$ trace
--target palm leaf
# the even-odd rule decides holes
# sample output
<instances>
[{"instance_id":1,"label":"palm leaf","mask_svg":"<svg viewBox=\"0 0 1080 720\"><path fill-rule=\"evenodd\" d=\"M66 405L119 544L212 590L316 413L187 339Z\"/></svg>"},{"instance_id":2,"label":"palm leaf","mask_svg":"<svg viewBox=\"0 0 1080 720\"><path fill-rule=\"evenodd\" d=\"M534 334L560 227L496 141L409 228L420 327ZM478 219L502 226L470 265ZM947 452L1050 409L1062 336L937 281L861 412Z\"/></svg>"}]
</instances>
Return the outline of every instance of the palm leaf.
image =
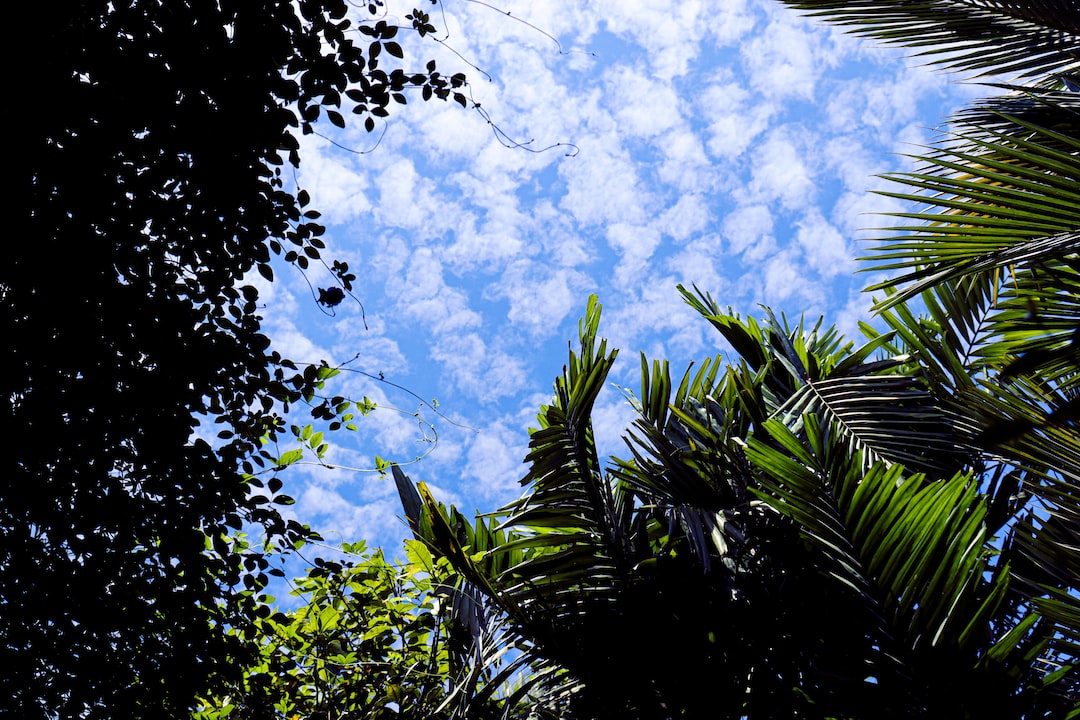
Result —
<instances>
[{"instance_id":1,"label":"palm leaf","mask_svg":"<svg viewBox=\"0 0 1080 720\"><path fill-rule=\"evenodd\" d=\"M936 646L964 649L978 643L1004 595L1009 576L991 566L985 523L986 505L969 476L962 474L932 484L920 474L906 475L902 466L873 463L867 471L857 452L851 453L834 423L813 415L804 416L805 441L794 435L786 425L774 419L766 425L773 444L752 437L747 444L747 456L761 472L762 490L755 493L778 511L796 521L821 554L823 571L861 596L874 616L882 619L881 638L897 642L911 654Z\"/></svg>"},{"instance_id":2,"label":"palm leaf","mask_svg":"<svg viewBox=\"0 0 1080 720\"><path fill-rule=\"evenodd\" d=\"M1074 104L1038 98L1040 125L1010 114L981 112L964 122L972 131L958 136L960 143L924 157L926 172L890 176L894 181L930 194L886 193L896 198L929 203L930 211L897 214L926 224L888 228L903 233L882 241L869 258L875 270L903 269L909 271L869 289L894 290L876 305L879 312L962 278L986 289L996 310L989 318L978 354L1004 373L1002 380L1018 374L1039 374L1054 384L1076 387L1080 366L1080 303L1077 299L1080 284L1080 116ZM991 118L997 119L996 126L971 124Z\"/></svg>"},{"instance_id":3,"label":"palm leaf","mask_svg":"<svg viewBox=\"0 0 1080 720\"><path fill-rule=\"evenodd\" d=\"M1045 258L1034 258L1013 273L1009 283L1002 290L998 304L999 310L993 318L994 341L981 350L982 354L1003 368L1001 380L1007 382L1016 377L1026 375L1039 376L1069 397L1059 408L1063 414L1062 419L1075 421L1080 415L1077 401L1080 396L1080 232L1073 233L1074 251L1070 257L1051 250Z\"/></svg>"},{"instance_id":4,"label":"palm leaf","mask_svg":"<svg viewBox=\"0 0 1080 720\"><path fill-rule=\"evenodd\" d=\"M880 194L930 206L931 212L902 212L893 215L926 223L885 229L906 233L883 239L866 259L873 263L869 271L903 269L909 272L868 289L873 290L909 284L878 305L885 308L916 296L929 286L952 278L1006 268L1012 264L1075 256L1080 228L1080 139L1006 115L999 116L1008 128L956 136L965 144L955 149L946 148L919 158L926 171L885 176L897 183L920 190L923 194L884 192ZM1075 111L1058 108L1075 127L1079 123Z\"/></svg>"},{"instance_id":5,"label":"palm leaf","mask_svg":"<svg viewBox=\"0 0 1080 720\"><path fill-rule=\"evenodd\" d=\"M526 462L529 468L521 482L528 489L523 497L469 527L456 519L457 510L443 508L425 495L422 482L419 487L424 506L416 526L421 536L452 564L466 582L506 617L507 627L498 643L515 647L523 654L513 667L531 666L532 675L521 691L539 691L547 702L555 703L579 682L566 674L566 667L579 676L594 671L587 660L602 652L606 641L599 637L592 640L586 622L613 604L634 565L630 503L619 486L603 474L594 444L591 422L592 408L616 356L597 335L601 309L594 295L579 326L580 352L571 351L562 376L556 380L552 402L540 409L539 428L532 430ZM417 503L407 489L402 495L407 514ZM511 671L505 668L494 677L504 680Z\"/></svg>"},{"instance_id":6,"label":"palm leaf","mask_svg":"<svg viewBox=\"0 0 1080 720\"><path fill-rule=\"evenodd\" d=\"M653 517L664 519L669 537L676 526L707 573L717 557L731 570L737 566L743 531L739 519L748 509L746 463L730 439L747 426L741 416L732 373L726 374L721 384L717 379L719 360L707 360L695 374L688 368L673 395L668 363L653 363L651 370L643 354L641 400L627 391L627 398L640 414L624 437L631 460L615 459L612 475L639 498L645 506L656 508ZM657 540L646 532L639 535L641 539Z\"/></svg>"},{"instance_id":7,"label":"palm leaf","mask_svg":"<svg viewBox=\"0 0 1080 720\"><path fill-rule=\"evenodd\" d=\"M951 475L969 459L970 453L960 439L937 399L927 391L918 378L901 375L851 375L807 383L775 417L795 427L806 413L820 414L833 420L852 453L863 451L867 462L899 463L936 476Z\"/></svg>"},{"instance_id":8,"label":"palm leaf","mask_svg":"<svg viewBox=\"0 0 1080 720\"><path fill-rule=\"evenodd\" d=\"M1066 70L1077 65L1080 37L1080 12L1071 0L1047 0L966 2L962 0L909 0L904 2L884 0L782 0L785 4L842 27L849 32L917 50L917 56L949 69L984 73L1035 75Z\"/></svg>"},{"instance_id":9,"label":"palm leaf","mask_svg":"<svg viewBox=\"0 0 1080 720\"><path fill-rule=\"evenodd\" d=\"M685 299L714 325L748 364L752 374L743 373L729 382L744 388L745 408L768 409L768 417L779 418L795 430L804 413L820 413L833 419L852 451L861 450L868 465L878 461L897 463L938 476L950 476L971 457L959 428L960 423L944 408L940 399L928 390L922 377L902 373L901 366L909 363L906 355L871 359L891 341L892 336L874 333L860 348L841 340L833 327L823 331L820 322L807 332L801 322L793 328L781 323L767 310L768 321L763 327L750 319L745 321L732 311L722 312L708 294L692 294L680 287ZM744 433L751 428L745 425L737 430Z\"/></svg>"},{"instance_id":10,"label":"palm leaf","mask_svg":"<svg viewBox=\"0 0 1080 720\"><path fill-rule=\"evenodd\" d=\"M593 295L579 329L581 348L580 355L572 351L562 377L555 383L555 395L550 405L543 407L538 417L541 427L530 434L529 470L521 482L530 489L526 495L497 513L505 518L502 526L520 529L515 548L537 551L511 570L518 583L557 595L569 587L588 588L605 576L625 573L628 562L624 520L618 512L615 487L604 477L592 438L591 411L617 353L606 351L606 341L596 342L601 309ZM604 580L596 590L599 594L610 593L610 585ZM590 562L595 573L588 575Z\"/></svg>"}]
</instances>

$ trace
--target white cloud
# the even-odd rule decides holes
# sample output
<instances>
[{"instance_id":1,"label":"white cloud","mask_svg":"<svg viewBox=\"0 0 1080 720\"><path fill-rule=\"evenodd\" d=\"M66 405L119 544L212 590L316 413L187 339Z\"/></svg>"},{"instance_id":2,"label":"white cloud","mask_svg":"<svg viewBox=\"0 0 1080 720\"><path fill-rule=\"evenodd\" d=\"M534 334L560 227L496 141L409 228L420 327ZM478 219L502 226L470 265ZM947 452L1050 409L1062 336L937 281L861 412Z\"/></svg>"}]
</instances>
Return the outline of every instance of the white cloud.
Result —
<instances>
[{"instance_id":1,"label":"white cloud","mask_svg":"<svg viewBox=\"0 0 1080 720\"><path fill-rule=\"evenodd\" d=\"M420 248L413 255L402 286L391 291L398 297L400 311L406 316L419 321L439 335L477 327L483 322L480 314L469 308L468 296L463 291L449 287L444 281L442 265L430 248Z\"/></svg>"},{"instance_id":2,"label":"white cloud","mask_svg":"<svg viewBox=\"0 0 1080 720\"><path fill-rule=\"evenodd\" d=\"M854 342L856 347L867 341L858 328L859 321L869 321L872 317L870 311L873 303L871 295L854 289L850 293L847 301L832 319L838 330L848 339Z\"/></svg>"},{"instance_id":3,"label":"white cloud","mask_svg":"<svg viewBox=\"0 0 1080 720\"><path fill-rule=\"evenodd\" d=\"M596 403L592 417L594 434L600 459L605 462L610 456L627 458L630 454L625 443L622 439L632 423L638 416L624 396L613 388L607 387ZM636 373L633 382L627 382L626 389L632 392L636 395L640 395L640 374L637 363L632 365Z\"/></svg>"},{"instance_id":4,"label":"white cloud","mask_svg":"<svg viewBox=\"0 0 1080 720\"><path fill-rule=\"evenodd\" d=\"M611 248L619 254L620 260L616 269L617 282L622 285L632 284L645 270L648 262L661 241L661 236L657 229L650 226L639 226L623 223L613 223L608 226L604 234Z\"/></svg>"},{"instance_id":5,"label":"white cloud","mask_svg":"<svg viewBox=\"0 0 1080 720\"><path fill-rule=\"evenodd\" d=\"M722 80L707 87L701 94L698 103L700 111L708 123L708 135L707 146L710 153L721 160L730 160L741 156L761 133L765 131L777 109L776 105L763 98L754 98L752 102L750 93L729 72L721 71Z\"/></svg>"},{"instance_id":6,"label":"white cloud","mask_svg":"<svg viewBox=\"0 0 1080 720\"><path fill-rule=\"evenodd\" d=\"M581 273L561 268L551 268L543 261L522 260L511 265L503 275L499 283L489 293L494 297L507 299L510 305L507 318L515 329L520 328L530 336L548 334L558 326L572 309L576 308L587 282Z\"/></svg>"},{"instance_id":7,"label":"white cloud","mask_svg":"<svg viewBox=\"0 0 1080 720\"><path fill-rule=\"evenodd\" d=\"M774 306L779 306L789 300L797 298L808 298L813 292L808 286L803 260L798 252L794 249L787 249L772 256L765 264L764 272L765 286L765 303Z\"/></svg>"},{"instance_id":8,"label":"white cloud","mask_svg":"<svg viewBox=\"0 0 1080 720\"><path fill-rule=\"evenodd\" d=\"M784 208L793 210L807 207L816 200L815 185L811 169L804 157L808 148L802 133L796 133L791 126L783 126L770 132L764 142L752 151L753 156L751 174L752 178L749 187L751 197L766 202L779 202Z\"/></svg>"},{"instance_id":9,"label":"white cloud","mask_svg":"<svg viewBox=\"0 0 1080 720\"><path fill-rule=\"evenodd\" d=\"M331 356L327 350L315 344L307 334L299 330L293 321L279 317L268 329L272 335L275 349L279 350L283 355L299 362L317 362L322 359L327 359Z\"/></svg>"},{"instance_id":10,"label":"white cloud","mask_svg":"<svg viewBox=\"0 0 1080 720\"><path fill-rule=\"evenodd\" d=\"M790 98L812 100L819 77L824 68L826 58L820 43L820 32L809 32L804 22L800 21L794 13L784 11L775 15L763 31L748 42L741 45L741 54L744 65L747 69L751 87L763 96L775 100Z\"/></svg>"},{"instance_id":11,"label":"white cloud","mask_svg":"<svg viewBox=\"0 0 1080 720\"><path fill-rule=\"evenodd\" d=\"M827 279L852 270L851 250L839 232L821 216L817 210L812 210L797 222L796 240L803 251L807 264L823 278Z\"/></svg>"},{"instance_id":12,"label":"white cloud","mask_svg":"<svg viewBox=\"0 0 1080 720\"><path fill-rule=\"evenodd\" d=\"M712 214L704 197L700 194L689 193L680 196L674 204L667 208L658 220L658 224L663 234L681 242L701 233L706 232L713 219Z\"/></svg>"},{"instance_id":13,"label":"white cloud","mask_svg":"<svg viewBox=\"0 0 1080 720\"><path fill-rule=\"evenodd\" d=\"M461 478L475 493L485 500L504 503L521 493L519 481L529 470L523 461L528 451L528 437L524 425L509 423L505 420L499 420L484 427L471 443L466 455Z\"/></svg>"},{"instance_id":14,"label":"white cloud","mask_svg":"<svg viewBox=\"0 0 1080 720\"><path fill-rule=\"evenodd\" d=\"M566 180L567 190L560 203L561 207L568 211L578 223L584 226L593 226L619 222L639 222L645 219L646 209L654 203L638 181L638 168L626 150L620 148L616 136L608 135L604 137L580 139L581 153L573 160L560 165L560 175Z\"/></svg>"},{"instance_id":15,"label":"white cloud","mask_svg":"<svg viewBox=\"0 0 1080 720\"><path fill-rule=\"evenodd\" d=\"M676 252L664 264L673 274L678 282L689 288L695 284L702 289L714 293L724 292L728 284L722 270L725 264L722 254L722 242L718 235L705 235L692 241Z\"/></svg>"},{"instance_id":16,"label":"white cloud","mask_svg":"<svg viewBox=\"0 0 1080 720\"><path fill-rule=\"evenodd\" d=\"M876 237L880 237L882 233L872 229L885 225L891 225L895 219L886 217L883 213L900 212L907 208L900 200L871 194L867 192L846 192L840 196L834 206L834 221L847 237L859 240ZM860 255L862 250L858 249L855 254Z\"/></svg>"},{"instance_id":17,"label":"white cloud","mask_svg":"<svg viewBox=\"0 0 1080 720\"><path fill-rule=\"evenodd\" d=\"M843 134L831 138L826 141L821 157L842 183L845 189L852 190L864 195L874 181L874 175L886 169L882 164L883 160L879 153L873 153L855 135Z\"/></svg>"},{"instance_id":18,"label":"white cloud","mask_svg":"<svg viewBox=\"0 0 1080 720\"><path fill-rule=\"evenodd\" d=\"M700 346L704 327L696 313L685 303L676 289L678 281L675 277L654 273L649 275L634 295L602 295L600 299L605 305L605 317L602 334L610 339L612 347L620 349L625 367L629 367L631 372L637 372L637 353L644 351L652 358L662 359L670 356L669 352L694 353Z\"/></svg>"},{"instance_id":19,"label":"white cloud","mask_svg":"<svg viewBox=\"0 0 1080 720\"><path fill-rule=\"evenodd\" d=\"M776 241L773 235L774 229L772 214L765 204L753 204L737 208L724 218L722 225L724 236L729 243L732 252L744 255L747 261L753 262L761 260L773 252L776 247Z\"/></svg>"},{"instance_id":20,"label":"white cloud","mask_svg":"<svg viewBox=\"0 0 1080 720\"><path fill-rule=\"evenodd\" d=\"M616 109L615 115L620 133L626 136L649 138L674 128L679 124L681 100L670 84L648 76L643 69L621 66L608 76L607 82L610 89L610 102Z\"/></svg>"},{"instance_id":21,"label":"white cloud","mask_svg":"<svg viewBox=\"0 0 1080 720\"><path fill-rule=\"evenodd\" d=\"M523 359L499 347L486 343L477 332L461 334L450 334L441 336L431 349L431 357L444 368L444 372L459 390L482 404L489 404L519 392L525 381L525 363Z\"/></svg>"},{"instance_id":22,"label":"white cloud","mask_svg":"<svg viewBox=\"0 0 1080 720\"><path fill-rule=\"evenodd\" d=\"M632 40L640 46L648 58L656 77L667 79L683 75L688 71L691 63L701 52L700 43L706 32L715 11L713 6L706 7L702 0L655 0L649 3L639 0L613 4L604 3L601 12L609 30L618 35Z\"/></svg>"},{"instance_id":23,"label":"white cloud","mask_svg":"<svg viewBox=\"0 0 1080 720\"><path fill-rule=\"evenodd\" d=\"M695 133L683 126L663 136L660 141L663 160L657 175L660 180L681 192L707 192L715 183L715 169L711 166L701 138Z\"/></svg>"},{"instance_id":24,"label":"white cloud","mask_svg":"<svg viewBox=\"0 0 1080 720\"><path fill-rule=\"evenodd\" d=\"M707 27L707 38L715 42L716 46L725 47L734 46L752 30L755 24L754 11L746 0L731 0L714 6L715 13L711 15Z\"/></svg>"},{"instance_id":25,"label":"white cloud","mask_svg":"<svg viewBox=\"0 0 1080 720\"><path fill-rule=\"evenodd\" d=\"M576 233L575 229L566 214L553 207L549 200L544 199L539 201L534 208L529 224L532 229L531 243L538 244L549 266L569 268L587 264L594 259L595 252L582 234Z\"/></svg>"},{"instance_id":26,"label":"white cloud","mask_svg":"<svg viewBox=\"0 0 1080 720\"><path fill-rule=\"evenodd\" d=\"M419 175L412 160L408 159L398 159L383 170L375 181L379 194L379 202L375 214L385 222L399 228L408 228L414 230L421 228L431 229L435 224L435 208L441 207L432 193L433 183Z\"/></svg>"},{"instance_id":27,"label":"white cloud","mask_svg":"<svg viewBox=\"0 0 1080 720\"><path fill-rule=\"evenodd\" d=\"M312 206L341 222L358 218L372 211L370 182L364 173L358 172L350 167L352 159L333 155L328 151L327 142L314 136L303 136L300 150L302 159L300 183L309 193L312 199Z\"/></svg>"},{"instance_id":28,"label":"white cloud","mask_svg":"<svg viewBox=\"0 0 1080 720\"><path fill-rule=\"evenodd\" d=\"M301 518L320 518L313 526L328 540L352 541L359 538L372 538L385 539L389 537L402 536L404 528L399 518L403 514L396 497L365 501L358 504L351 503L340 493L315 485L309 485L298 499L294 509Z\"/></svg>"},{"instance_id":29,"label":"white cloud","mask_svg":"<svg viewBox=\"0 0 1080 720\"><path fill-rule=\"evenodd\" d=\"M425 153L436 165L452 167L475 158L488 146L495 142L490 129L485 123L478 122L475 112L464 109L454 101L444 102L435 100L424 103L415 111L417 133L399 132L405 128L396 128L392 138L397 152L407 152L411 143L421 142Z\"/></svg>"}]
</instances>

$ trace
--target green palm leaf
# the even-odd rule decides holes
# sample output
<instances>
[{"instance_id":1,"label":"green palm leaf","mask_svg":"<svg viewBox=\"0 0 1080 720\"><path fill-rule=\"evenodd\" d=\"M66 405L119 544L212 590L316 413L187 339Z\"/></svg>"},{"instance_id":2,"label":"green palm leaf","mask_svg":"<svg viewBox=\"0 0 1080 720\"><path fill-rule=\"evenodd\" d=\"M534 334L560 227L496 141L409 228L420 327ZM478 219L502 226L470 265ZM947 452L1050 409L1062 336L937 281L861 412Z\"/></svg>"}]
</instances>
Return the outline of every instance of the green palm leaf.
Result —
<instances>
[{"instance_id":1,"label":"green palm leaf","mask_svg":"<svg viewBox=\"0 0 1080 720\"><path fill-rule=\"evenodd\" d=\"M896 214L925 224L885 228L902 233L883 240L870 254L871 270L906 270L901 275L869 288L890 290L890 294L876 305L879 311L894 307L939 286L955 286L960 279L980 287L981 299L988 298L994 311L986 319L983 336L974 351L990 366L1004 371L1001 380L1022 374L1035 374L1075 394L1080 373L1080 114L1077 104L1037 96L1033 102L1042 125L1012 115L979 111L964 121L965 131L954 145L923 157L925 172L888 176L922 193L886 192L892 197L929 204L929 211ZM987 305L975 309L981 319Z\"/></svg>"},{"instance_id":2,"label":"green palm leaf","mask_svg":"<svg viewBox=\"0 0 1080 720\"><path fill-rule=\"evenodd\" d=\"M580 355L572 351L562 377L555 383L555 395L550 405L543 407L538 418L541 427L530 434L529 471L521 482L530 489L526 495L497 513L505 519L502 526L520 529L514 546L525 552L528 559L511 570L518 583L556 595L573 586L588 594L592 585L599 594L610 593L610 578L627 570L626 518L619 512L618 491L603 474L592 436L591 411L617 353L607 353L605 341L596 342L601 308L593 295L579 329L581 348Z\"/></svg>"},{"instance_id":3,"label":"green palm leaf","mask_svg":"<svg viewBox=\"0 0 1080 720\"><path fill-rule=\"evenodd\" d=\"M841 341L834 328L821 331L820 323L807 333L801 322L793 329L779 323L770 312L765 327L729 311L722 313L708 294L692 294L680 287L686 301L701 312L750 365L728 382L743 388L744 409L767 409L769 418L778 418L796 430L804 413L820 413L833 419L852 451L861 450L868 465L878 461L897 463L938 476L950 476L970 459L970 450L963 441L962 421L950 414L920 376L903 373L902 365L910 364L906 355L870 359L890 343L891 336L874 333L860 348ZM751 427L745 424L736 431L744 433ZM760 426L765 418L759 416L755 425Z\"/></svg>"},{"instance_id":4,"label":"green palm leaf","mask_svg":"<svg viewBox=\"0 0 1080 720\"><path fill-rule=\"evenodd\" d=\"M811 414L804 417L805 441L776 419L767 423L770 443L754 437L747 442L747 456L761 472L762 490L754 492L775 509L796 521L821 554L822 570L863 597L873 615L882 619L881 639L895 642L912 654L937 645L962 650L977 644L1002 600L1008 584L1007 573L988 564L993 555L986 542L986 504L969 476L960 473L945 481L927 482L921 474L906 475L902 466L874 463L866 471L858 452L852 453L834 423Z\"/></svg>"},{"instance_id":5,"label":"green palm leaf","mask_svg":"<svg viewBox=\"0 0 1080 720\"><path fill-rule=\"evenodd\" d=\"M868 462L898 463L937 476L951 475L970 458L970 452L960 441L953 424L935 397L927 391L918 378L901 375L867 375L837 377L806 384L776 416L788 425L797 426L805 413L819 414L833 420L852 453L863 451Z\"/></svg>"},{"instance_id":6,"label":"green palm leaf","mask_svg":"<svg viewBox=\"0 0 1080 720\"><path fill-rule=\"evenodd\" d=\"M528 471L520 483L528 488L523 497L468 528L454 508L445 509L426 496L420 483L421 506L417 523L410 519L419 502L408 487L401 494L411 525L439 554L448 558L470 588L506 617L507 626L499 642L522 651L522 657L493 676L500 681L527 664L532 670L531 679L519 692L540 691L546 702L556 703L579 682L566 674L565 667L587 675L591 669L580 647L603 648L602 638L591 640L587 620L611 605L626 583L626 576L635 563L632 556L630 503L618 485L604 475L595 448L591 424L592 408L616 356L597 335L601 309L594 295L579 326L580 353L572 350L562 376L556 380L553 401L540 409L539 428L530 431Z\"/></svg>"},{"instance_id":7,"label":"green palm leaf","mask_svg":"<svg viewBox=\"0 0 1080 720\"><path fill-rule=\"evenodd\" d=\"M737 445L732 441L746 425L736 390L737 376L730 372L718 383L719 360L707 360L695 374L688 368L673 395L668 363L653 363L651 373L646 358L642 356L642 400L627 392L627 398L640 414L624 437L632 459L616 459L612 474L646 506L654 509L651 517L662 521L670 539L676 526L706 573L717 558L731 571L740 565L744 528L742 520L749 512L749 498L745 489L749 477L747 466ZM656 533L640 532L639 537L656 543Z\"/></svg>"}]
</instances>

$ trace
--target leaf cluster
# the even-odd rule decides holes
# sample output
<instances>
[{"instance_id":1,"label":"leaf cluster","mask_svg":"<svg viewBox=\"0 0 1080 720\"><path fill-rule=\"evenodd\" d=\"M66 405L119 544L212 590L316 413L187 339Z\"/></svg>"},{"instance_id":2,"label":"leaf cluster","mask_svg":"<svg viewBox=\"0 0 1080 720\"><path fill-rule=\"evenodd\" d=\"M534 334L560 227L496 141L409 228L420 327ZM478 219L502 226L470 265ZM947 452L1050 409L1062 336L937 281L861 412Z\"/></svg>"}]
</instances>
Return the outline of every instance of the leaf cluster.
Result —
<instances>
[{"instance_id":1,"label":"leaf cluster","mask_svg":"<svg viewBox=\"0 0 1080 720\"><path fill-rule=\"evenodd\" d=\"M21 717L178 717L208 685L233 676L254 647L224 630L255 618L255 592L266 583L267 552L301 543L311 532L281 512L280 480L255 478L261 469L284 466L263 447L289 430L284 418L294 404L312 404L317 421L346 425L344 400L317 399L323 371L280 357L262 330L258 288L244 280L255 270L270 281L275 254L301 271L323 264L324 230L306 192L294 186L287 170L300 164L296 131L309 132L323 115L340 126L343 98L350 97L363 118L381 117L399 89L460 87L465 79L390 69L384 59L402 57L391 26L380 20L354 23L345 0L286 2L95 0L56 7L26 2L12 9L11 24L34 32L13 82L12 96L32 103L34 119L21 123L8 194L16 226L0 272L0 331L8 339L0 389L0 427L21 439L5 457L0 488L0 647L0 705ZM340 290L350 291L356 276L344 261L324 267ZM263 536L251 545L235 536L244 527Z\"/></svg>"},{"instance_id":2,"label":"leaf cluster","mask_svg":"<svg viewBox=\"0 0 1080 720\"><path fill-rule=\"evenodd\" d=\"M467 651L470 632L459 625L461 597L449 582L450 573L446 559L436 560L419 541L407 541L405 562L388 562L380 551L368 551L363 543L345 544L341 560L315 558L304 577L296 579L290 596L301 604L293 610L281 611L272 598L262 597L257 621L242 631L259 638L260 652L241 680L214 696L204 697L194 717L198 720L277 719L300 717L345 717L369 719L406 717L453 718L451 699L487 679L475 670ZM482 704L473 702L469 718L503 718L501 698Z\"/></svg>"}]
</instances>

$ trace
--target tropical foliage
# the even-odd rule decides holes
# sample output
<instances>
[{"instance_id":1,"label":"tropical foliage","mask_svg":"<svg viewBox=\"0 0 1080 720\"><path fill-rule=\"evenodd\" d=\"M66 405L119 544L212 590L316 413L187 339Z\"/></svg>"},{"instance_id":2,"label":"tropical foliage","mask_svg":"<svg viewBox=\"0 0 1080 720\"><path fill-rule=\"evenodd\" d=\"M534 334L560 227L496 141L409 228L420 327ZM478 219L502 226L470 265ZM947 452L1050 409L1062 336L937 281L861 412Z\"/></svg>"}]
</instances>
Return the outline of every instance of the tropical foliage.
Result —
<instances>
[{"instance_id":1,"label":"tropical foliage","mask_svg":"<svg viewBox=\"0 0 1080 720\"><path fill-rule=\"evenodd\" d=\"M371 720L399 717L450 718L452 708L468 705L470 718L515 717L501 696L475 701L475 691L491 677L468 654L472 632L460 623L462 598L447 581L449 574L446 559L435 560L422 543L407 541L405 562L388 562L380 550L370 551L361 543L343 545L340 560L315 559L304 577L295 580L291 594L296 609L282 612L273 598L263 597L258 619L252 626L232 631L257 637L262 651L238 681L218 694L203 699L195 720L238 720L343 717Z\"/></svg>"},{"instance_id":2,"label":"tropical foliage","mask_svg":"<svg viewBox=\"0 0 1080 720\"><path fill-rule=\"evenodd\" d=\"M452 561L466 587L487 597L490 612L503 616L503 637L482 647L487 651L508 643L524 651L551 703L567 706L572 717L770 716L823 717L1037 717L1060 712L1078 701L1072 624L1039 609L1052 595L1015 580L1014 568L1025 563L1028 524L1018 496L1019 473L1004 461L989 463L969 441L973 429L952 419L908 354L887 354L895 334L879 335L858 348L842 343L835 332L771 319L765 326L721 310L705 295L684 293L741 355L724 369L718 356L673 385L667 364L644 362L641 396L629 396L640 414L627 438L630 457L602 470L589 425L591 407L614 357L597 338L599 307L592 303L581 328L581 353L573 353L531 440L526 496L473 526L405 482L400 485L418 534ZM1056 585L1064 605L1071 585Z\"/></svg>"},{"instance_id":3,"label":"tropical foliage","mask_svg":"<svg viewBox=\"0 0 1080 720\"><path fill-rule=\"evenodd\" d=\"M981 3L931 0L911 2L791 2L862 34L917 49L928 60L959 71L1016 74L998 96L960 113L947 134L886 192L913 205L871 248L868 267L892 276L874 288L882 330L865 324L863 345L843 341L834 330L768 315L762 323L722 308L705 292L682 290L684 296L722 335L735 355L709 359L674 383L667 365L642 358L642 390L628 396L639 416L626 436L628 456L602 465L592 436L591 409L616 356L599 337L600 306L592 299L580 328L580 351L572 353L532 436L523 498L472 524L397 473L404 506L417 535L453 564L463 589L480 597L502 633L477 635L478 658L514 646L547 704L575 717L831 717L1080 718L1080 306L1080 60L1080 10L1068 2Z\"/></svg>"}]
</instances>

